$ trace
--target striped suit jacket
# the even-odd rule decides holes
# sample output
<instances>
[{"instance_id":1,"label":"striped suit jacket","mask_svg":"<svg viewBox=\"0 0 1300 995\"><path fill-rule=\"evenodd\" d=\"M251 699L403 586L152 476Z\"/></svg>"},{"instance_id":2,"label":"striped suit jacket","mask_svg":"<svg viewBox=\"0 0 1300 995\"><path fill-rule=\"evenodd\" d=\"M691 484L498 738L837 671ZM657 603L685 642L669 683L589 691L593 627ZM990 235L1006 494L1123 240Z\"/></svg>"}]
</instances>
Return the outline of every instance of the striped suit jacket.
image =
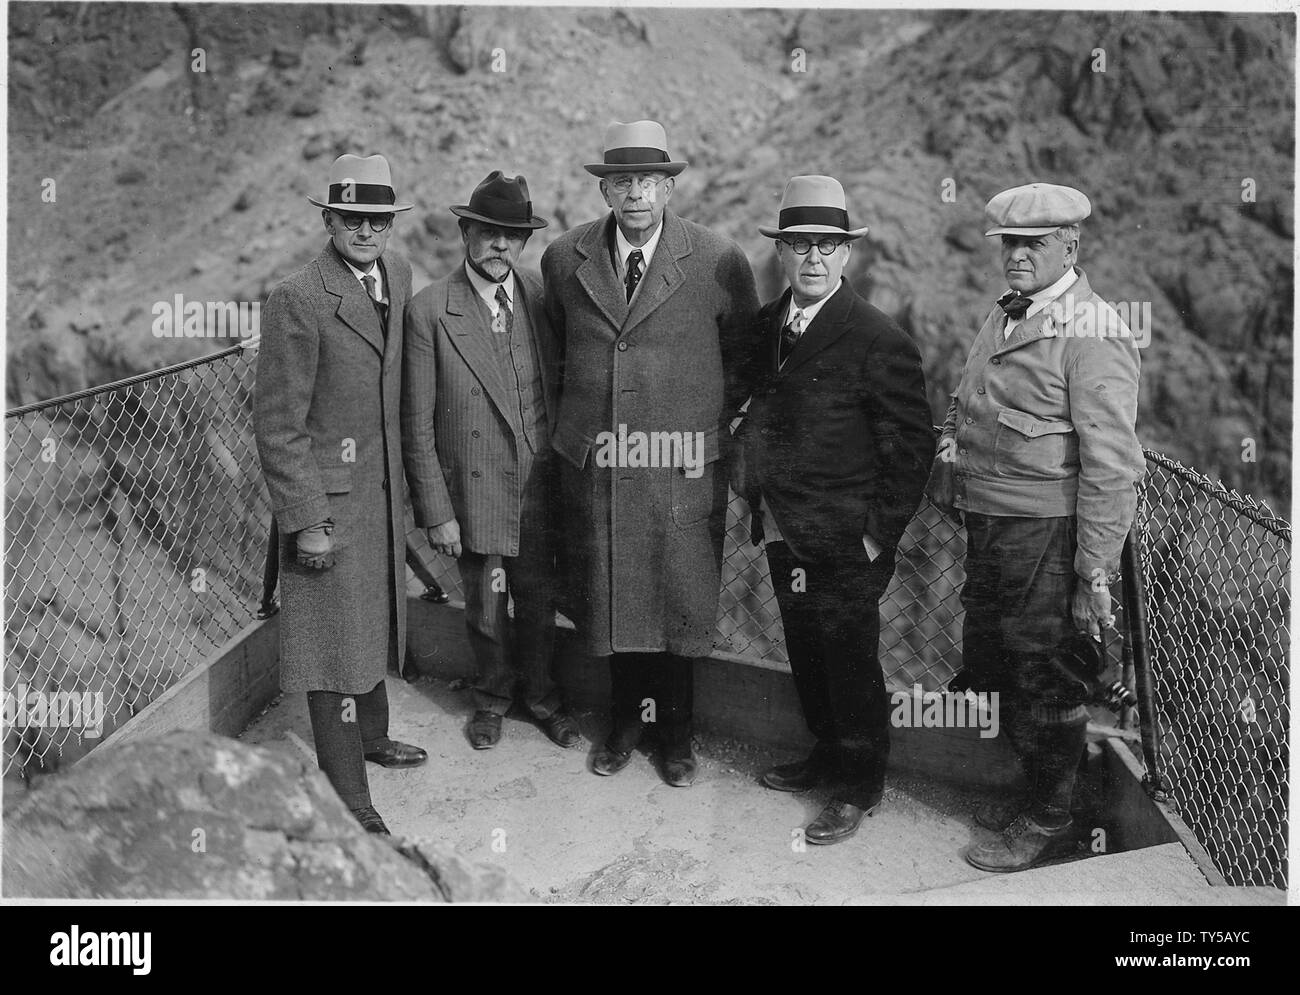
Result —
<instances>
[{"instance_id":1,"label":"striped suit jacket","mask_svg":"<svg viewBox=\"0 0 1300 995\"><path fill-rule=\"evenodd\" d=\"M402 417L403 458L417 526L427 528L457 518L464 548L486 555L518 556L524 480L520 472L519 452L527 452L525 439L512 428L506 406L517 404L481 318L475 293L462 264L449 276L431 284L413 298L405 317ZM558 374L557 346L545 313L541 282L537 277L516 271L516 309L526 307L542 377L548 436L554 420Z\"/></svg>"}]
</instances>

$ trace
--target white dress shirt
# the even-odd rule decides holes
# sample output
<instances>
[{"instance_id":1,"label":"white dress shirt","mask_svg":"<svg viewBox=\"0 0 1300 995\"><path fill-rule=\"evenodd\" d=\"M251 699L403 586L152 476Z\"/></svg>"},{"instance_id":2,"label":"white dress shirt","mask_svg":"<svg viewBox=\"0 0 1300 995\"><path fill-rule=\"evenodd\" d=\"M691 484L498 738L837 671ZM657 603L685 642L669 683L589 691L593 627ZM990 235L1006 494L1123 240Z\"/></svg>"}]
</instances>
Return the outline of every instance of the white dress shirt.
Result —
<instances>
[{"instance_id":1,"label":"white dress shirt","mask_svg":"<svg viewBox=\"0 0 1300 995\"><path fill-rule=\"evenodd\" d=\"M626 285L627 261L631 252L638 250L642 253L643 261L641 272L642 279L648 270L662 232L663 225L662 218L659 224L643 246L632 246L625 237L621 229L615 223L615 232L616 252L620 282Z\"/></svg>"},{"instance_id":2,"label":"white dress shirt","mask_svg":"<svg viewBox=\"0 0 1300 995\"><path fill-rule=\"evenodd\" d=\"M364 277L369 276L375 280L375 295L373 299L386 303L387 299L385 291L385 284L382 267L376 262L372 263L369 273L359 269L345 258L343 260L365 290Z\"/></svg>"},{"instance_id":3,"label":"white dress shirt","mask_svg":"<svg viewBox=\"0 0 1300 995\"><path fill-rule=\"evenodd\" d=\"M515 279L512 269L507 275L504 281L499 283L488 280L475 270L466 261L465 270L468 278L477 295L484 301L495 319L499 310L499 304L496 298L497 287L503 287L512 312L515 310Z\"/></svg>"},{"instance_id":4,"label":"white dress shirt","mask_svg":"<svg viewBox=\"0 0 1300 995\"><path fill-rule=\"evenodd\" d=\"M1020 323L1034 316L1043 310L1053 301L1064 293L1078 278L1072 266L1059 279L1049 286L1030 295L1031 304L1022 319L1012 319L1008 316L1006 325L1003 331L1004 339L1008 338Z\"/></svg>"}]
</instances>

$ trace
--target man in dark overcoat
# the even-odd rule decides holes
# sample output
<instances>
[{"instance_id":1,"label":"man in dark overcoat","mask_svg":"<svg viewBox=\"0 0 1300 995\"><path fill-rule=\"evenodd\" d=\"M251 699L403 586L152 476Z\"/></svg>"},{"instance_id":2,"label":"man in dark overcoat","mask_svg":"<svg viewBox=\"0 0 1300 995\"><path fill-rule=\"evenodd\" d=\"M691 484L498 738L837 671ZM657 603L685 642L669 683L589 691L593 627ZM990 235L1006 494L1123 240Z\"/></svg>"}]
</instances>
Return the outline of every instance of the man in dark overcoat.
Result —
<instances>
[{"instance_id":1,"label":"man in dark overcoat","mask_svg":"<svg viewBox=\"0 0 1300 995\"><path fill-rule=\"evenodd\" d=\"M453 206L465 248L465 263L415 296L406 314L403 401L403 451L416 516L434 550L456 558L464 589L467 633L475 655L474 712L466 732L473 748L486 749L498 744L504 715L515 701L529 712L552 741L566 749L580 744L579 727L564 707L561 689L553 676L556 595L554 471L558 457L549 445L556 400L557 360L555 343L545 315L540 280L515 268L531 232L548 224L534 214L525 178L495 170L478 185L466 205ZM514 600L513 628L508 613L508 601Z\"/></svg>"},{"instance_id":2,"label":"man in dark overcoat","mask_svg":"<svg viewBox=\"0 0 1300 995\"><path fill-rule=\"evenodd\" d=\"M559 412L552 443L561 456L570 591L574 620L591 655L609 657L614 729L593 758L595 773L612 775L626 766L648 723L659 731L663 777L675 786L692 784L697 770L691 743L694 658L710 653L715 629L728 475L723 461L729 418L748 393L741 370L757 304L753 275L741 249L731 240L679 217L669 209L675 178L687 164L670 158L664 128L651 120L607 128L603 161L584 167L598 177L609 214L563 234L547 248L542 261L548 315L562 342L563 374Z\"/></svg>"},{"instance_id":3,"label":"man in dark overcoat","mask_svg":"<svg viewBox=\"0 0 1300 995\"><path fill-rule=\"evenodd\" d=\"M788 792L832 785L831 800L804 832L809 843L832 844L851 837L882 798L889 750L889 704L878 652L880 627L878 603L893 575L896 548L922 497L934 442L920 354L914 342L894 321L860 296L842 274L855 242L868 229L851 227L843 186L832 176L795 176L787 183L776 226L760 226L760 232L773 239L790 289L762 309L756 366L761 372L739 433L744 446L739 492L749 500L754 543L764 540L791 668L806 723L816 742L807 759L770 768L761 778L767 787Z\"/></svg>"},{"instance_id":4,"label":"man in dark overcoat","mask_svg":"<svg viewBox=\"0 0 1300 995\"><path fill-rule=\"evenodd\" d=\"M405 639L405 585L401 447L399 427L403 316L411 293L411 269L399 255L384 252L397 213L413 206L397 203L386 158L342 155L332 164L326 200L308 199L321 210L329 240L320 255L272 291L264 310L254 401L256 443L280 536L281 636L281 690L306 693L318 761L338 793L368 831L387 834L387 828L371 803L364 761L397 768L424 763L425 751L389 738L385 673L403 659Z\"/></svg>"}]
</instances>

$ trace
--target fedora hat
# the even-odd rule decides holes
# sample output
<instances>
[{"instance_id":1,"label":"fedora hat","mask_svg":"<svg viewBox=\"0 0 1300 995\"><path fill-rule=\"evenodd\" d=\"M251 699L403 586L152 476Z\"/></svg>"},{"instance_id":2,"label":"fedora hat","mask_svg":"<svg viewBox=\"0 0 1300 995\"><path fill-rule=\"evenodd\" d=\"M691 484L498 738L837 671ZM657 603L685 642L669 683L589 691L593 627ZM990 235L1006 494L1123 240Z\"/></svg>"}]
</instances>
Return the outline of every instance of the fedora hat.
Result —
<instances>
[{"instance_id":1,"label":"fedora hat","mask_svg":"<svg viewBox=\"0 0 1300 995\"><path fill-rule=\"evenodd\" d=\"M330 168L328 193L324 202L308 196L309 202L318 207L350 213L370 213L379 214L412 210L413 204L397 204L388 162L384 156L379 154L363 157L345 153L336 159Z\"/></svg>"},{"instance_id":2,"label":"fedora hat","mask_svg":"<svg viewBox=\"0 0 1300 995\"><path fill-rule=\"evenodd\" d=\"M985 214L992 227L985 232L986 236L1006 234L1033 236L1048 234L1065 225L1077 224L1090 216L1091 206L1089 199L1080 191L1072 187L1042 183L1032 183L1001 191L986 204Z\"/></svg>"},{"instance_id":3,"label":"fedora hat","mask_svg":"<svg viewBox=\"0 0 1300 995\"><path fill-rule=\"evenodd\" d=\"M648 120L629 123L612 122L605 131L603 162L584 165L588 172L600 177L614 173L658 171L674 177L687 166L688 162L672 160L667 150L666 132L660 123Z\"/></svg>"},{"instance_id":4,"label":"fedora hat","mask_svg":"<svg viewBox=\"0 0 1300 995\"><path fill-rule=\"evenodd\" d=\"M473 191L468 205L451 206L450 210L457 216L505 228L537 229L548 226L548 221L532 214L532 206L525 177L521 175L514 177L505 177L501 170L493 170Z\"/></svg>"},{"instance_id":5,"label":"fedora hat","mask_svg":"<svg viewBox=\"0 0 1300 995\"><path fill-rule=\"evenodd\" d=\"M765 237L778 238L788 234L840 234L851 240L862 237L869 231L868 227L851 229L843 186L833 177L821 175L803 175L790 178L785 187L776 227L760 225L759 230Z\"/></svg>"}]
</instances>

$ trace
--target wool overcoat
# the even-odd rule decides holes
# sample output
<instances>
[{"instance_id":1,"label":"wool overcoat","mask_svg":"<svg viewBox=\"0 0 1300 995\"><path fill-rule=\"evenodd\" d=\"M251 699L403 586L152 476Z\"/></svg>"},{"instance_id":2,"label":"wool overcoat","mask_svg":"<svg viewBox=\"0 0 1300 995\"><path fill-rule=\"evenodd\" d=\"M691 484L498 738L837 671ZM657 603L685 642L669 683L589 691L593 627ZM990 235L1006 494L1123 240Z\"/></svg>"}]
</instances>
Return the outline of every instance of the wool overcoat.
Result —
<instances>
[{"instance_id":1,"label":"wool overcoat","mask_svg":"<svg viewBox=\"0 0 1300 995\"><path fill-rule=\"evenodd\" d=\"M746 371L758 305L752 270L737 243L665 210L659 243L629 308L615 265L613 214L566 232L546 249L542 262L548 316L561 345L562 373L559 412L551 443L563 459L561 469L568 601L589 653L664 651L686 656L706 655L712 648L718 604L722 539L727 499L728 422L749 391ZM673 451L672 433L683 441L674 465L662 465Z\"/></svg>"},{"instance_id":2,"label":"wool overcoat","mask_svg":"<svg viewBox=\"0 0 1300 995\"><path fill-rule=\"evenodd\" d=\"M263 312L254 402L254 426L258 451L280 534L281 644L281 686L284 691L326 690L349 694L369 692L403 656L405 641L404 553L402 463L399 421L404 312L412 294L410 264L391 251L381 258L389 301L386 331L371 299L331 243L318 257L271 292ZM327 519L334 521L335 565L317 571L296 563L294 533Z\"/></svg>"}]
</instances>

